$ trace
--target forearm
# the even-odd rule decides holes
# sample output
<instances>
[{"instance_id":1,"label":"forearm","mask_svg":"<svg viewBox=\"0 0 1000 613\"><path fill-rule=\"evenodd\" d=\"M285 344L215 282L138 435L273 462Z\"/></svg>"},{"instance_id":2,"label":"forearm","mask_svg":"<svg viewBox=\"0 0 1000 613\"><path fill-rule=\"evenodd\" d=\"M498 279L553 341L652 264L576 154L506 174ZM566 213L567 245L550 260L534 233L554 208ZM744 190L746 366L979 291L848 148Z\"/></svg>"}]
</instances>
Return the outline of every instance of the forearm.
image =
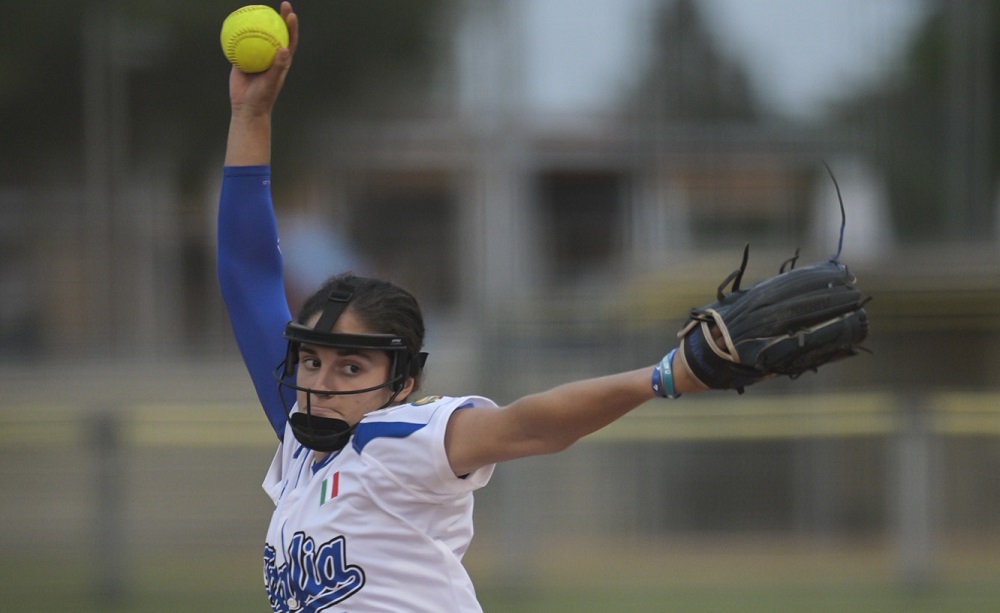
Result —
<instances>
[{"instance_id":1,"label":"forearm","mask_svg":"<svg viewBox=\"0 0 1000 613\"><path fill-rule=\"evenodd\" d=\"M271 116L267 113L257 113L246 111L234 110L231 117L229 128L225 160L225 166L243 166L266 165L270 164L271 154Z\"/></svg>"},{"instance_id":2,"label":"forearm","mask_svg":"<svg viewBox=\"0 0 1000 613\"><path fill-rule=\"evenodd\" d=\"M526 396L509 405L506 410L512 413L527 439L534 441L531 455L561 451L581 438L608 425L654 397L650 384L651 367L633 371L567 383L543 392Z\"/></svg>"},{"instance_id":3,"label":"forearm","mask_svg":"<svg viewBox=\"0 0 1000 613\"><path fill-rule=\"evenodd\" d=\"M507 409L515 411L526 433L542 447L541 453L549 453L562 450L582 438L607 426L642 404L656 397L651 386L653 366L628 372L577 381L558 386L547 391L527 396L511 404ZM703 389L690 375L682 363L674 357L674 389L676 394L695 393Z\"/></svg>"},{"instance_id":4,"label":"forearm","mask_svg":"<svg viewBox=\"0 0 1000 613\"><path fill-rule=\"evenodd\" d=\"M298 42L298 20L289 3L282 2L280 12L287 25L289 36L288 46L277 50L270 68L263 72L247 74L234 67L230 71L229 86L231 117L225 162L226 166L242 166L269 165L271 154L271 124L272 112L292 62L292 57Z\"/></svg>"},{"instance_id":5,"label":"forearm","mask_svg":"<svg viewBox=\"0 0 1000 613\"><path fill-rule=\"evenodd\" d=\"M650 366L632 371L568 383L543 392L525 396L504 407L493 409L473 409L458 411L451 418L445 442L450 464L455 474L460 476L486 465L513 459L559 452L586 436L610 424L646 402L657 397L652 384L655 367ZM690 376L682 362L674 355L673 363L675 372L673 390L675 394L696 392L702 389Z\"/></svg>"}]
</instances>

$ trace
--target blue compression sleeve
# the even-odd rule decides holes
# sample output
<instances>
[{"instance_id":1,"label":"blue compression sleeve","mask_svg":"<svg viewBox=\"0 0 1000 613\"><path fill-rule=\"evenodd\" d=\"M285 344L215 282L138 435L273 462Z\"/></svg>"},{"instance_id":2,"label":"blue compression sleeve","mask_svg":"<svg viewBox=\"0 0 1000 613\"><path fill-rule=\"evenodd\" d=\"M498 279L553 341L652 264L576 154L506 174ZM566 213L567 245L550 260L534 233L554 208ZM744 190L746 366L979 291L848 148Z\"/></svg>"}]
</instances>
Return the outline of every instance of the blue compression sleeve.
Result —
<instances>
[{"instance_id":1,"label":"blue compression sleeve","mask_svg":"<svg viewBox=\"0 0 1000 613\"><path fill-rule=\"evenodd\" d=\"M221 291L239 349L265 413L280 440L283 436L287 419L279 394L284 394L289 408L295 400L294 390L278 387L273 377L273 371L286 354L287 343L282 336L285 325L291 318L284 287L276 221L271 200L269 166L225 167L219 205L217 272Z\"/></svg>"}]
</instances>

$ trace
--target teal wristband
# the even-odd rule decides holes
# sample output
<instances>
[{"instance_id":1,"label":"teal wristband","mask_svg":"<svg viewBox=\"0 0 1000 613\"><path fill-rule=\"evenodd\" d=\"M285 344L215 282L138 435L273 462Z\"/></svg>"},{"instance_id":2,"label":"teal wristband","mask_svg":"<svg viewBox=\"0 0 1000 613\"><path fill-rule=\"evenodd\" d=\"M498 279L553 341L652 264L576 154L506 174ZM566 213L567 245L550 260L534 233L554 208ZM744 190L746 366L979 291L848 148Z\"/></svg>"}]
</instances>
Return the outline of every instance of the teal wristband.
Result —
<instances>
[{"instance_id":1,"label":"teal wristband","mask_svg":"<svg viewBox=\"0 0 1000 613\"><path fill-rule=\"evenodd\" d=\"M664 357L653 369L651 385L654 393L658 397L674 399L682 395L675 392L672 369L672 360L677 351L676 347Z\"/></svg>"}]
</instances>

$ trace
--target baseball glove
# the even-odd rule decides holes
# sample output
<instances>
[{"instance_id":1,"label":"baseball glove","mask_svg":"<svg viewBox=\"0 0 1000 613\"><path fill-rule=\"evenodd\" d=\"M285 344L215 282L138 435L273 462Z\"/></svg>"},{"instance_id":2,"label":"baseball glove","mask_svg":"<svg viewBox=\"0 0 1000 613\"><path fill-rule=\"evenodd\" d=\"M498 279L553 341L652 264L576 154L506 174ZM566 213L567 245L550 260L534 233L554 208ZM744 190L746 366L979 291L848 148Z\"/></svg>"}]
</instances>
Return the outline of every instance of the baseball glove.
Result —
<instances>
[{"instance_id":1,"label":"baseball glove","mask_svg":"<svg viewBox=\"0 0 1000 613\"><path fill-rule=\"evenodd\" d=\"M868 301L855 284L855 278L837 258L795 269L798 252L781 266L779 274L745 289L739 289L750 252L747 244L740 268L729 275L718 288L717 301L691 310L689 320L677 335L681 340L678 353L690 372L705 386L712 389L734 389L743 394L744 387L768 378L784 375L794 379L827 363L856 355L868 332L868 317L863 305ZM733 287L727 295L723 291L731 282Z\"/></svg>"}]
</instances>

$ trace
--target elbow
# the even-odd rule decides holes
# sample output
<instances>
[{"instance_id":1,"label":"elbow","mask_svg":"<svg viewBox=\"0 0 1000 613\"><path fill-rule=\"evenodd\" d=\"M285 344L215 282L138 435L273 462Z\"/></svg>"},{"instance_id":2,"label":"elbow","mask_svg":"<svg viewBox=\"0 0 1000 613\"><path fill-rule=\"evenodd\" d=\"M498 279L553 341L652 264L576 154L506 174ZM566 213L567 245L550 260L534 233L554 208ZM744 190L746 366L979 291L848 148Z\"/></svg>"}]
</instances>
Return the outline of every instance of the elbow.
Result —
<instances>
[{"instance_id":1,"label":"elbow","mask_svg":"<svg viewBox=\"0 0 1000 613\"><path fill-rule=\"evenodd\" d=\"M566 450L579 440L579 437L560 435L556 436L547 436L536 438L532 446L533 447L531 455L550 455L559 453Z\"/></svg>"}]
</instances>

